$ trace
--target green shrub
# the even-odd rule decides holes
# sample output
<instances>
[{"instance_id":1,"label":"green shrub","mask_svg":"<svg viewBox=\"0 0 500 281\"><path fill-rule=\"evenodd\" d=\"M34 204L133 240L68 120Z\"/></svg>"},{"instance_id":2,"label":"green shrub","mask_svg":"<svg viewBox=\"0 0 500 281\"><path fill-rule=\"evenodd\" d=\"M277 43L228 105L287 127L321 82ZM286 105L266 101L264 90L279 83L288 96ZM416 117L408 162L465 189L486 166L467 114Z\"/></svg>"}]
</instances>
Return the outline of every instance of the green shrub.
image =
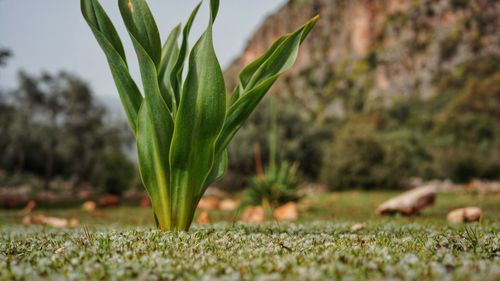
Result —
<instances>
[{"instance_id":1,"label":"green shrub","mask_svg":"<svg viewBox=\"0 0 500 281\"><path fill-rule=\"evenodd\" d=\"M282 162L277 165L272 165L266 168L263 174L254 176L249 180L248 187L249 188L248 193L249 203L253 205L269 204L273 207L277 207L291 201L296 201L300 198L297 194L297 190L299 186L298 164L290 164L287 162Z\"/></svg>"},{"instance_id":2,"label":"green shrub","mask_svg":"<svg viewBox=\"0 0 500 281\"><path fill-rule=\"evenodd\" d=\"M423 145L419 136L414 132L406 130L398 130L390 132L384 132L373 116L356 116L340 128L326 155L322 169L322 180L331 188L337 190L358 188L369 189L383 188L390 189L400 187L402 180L408 177L418 175L430 175L428 163L431 157Z\"/></svg>"},{"instance_id":3,"label":"green shrub","mask_svg":"<svg viewBox=\"0 0 500 281\"><path fill-rule=\"evenodd\" d=\"M316 122L304 113L301 105L282 98L276 98L276 102L280 105L275 107L279 126L277 134L280 141L279 147L281 159L290 163L298 163L301 175L306 180L317 181L321 170L325 146L329 143L332 137L334 125L330 122ZM245 188L246 182L242 180L255 173L254 153L251 148L256 143L260 144L263 163L269 162L269 152L268 133L271 129L269 118L271 100L266 98L240 131L235 137L229 148L229 163L228 174L219 185L230 190Z\"/></svg>"}]
</instances>

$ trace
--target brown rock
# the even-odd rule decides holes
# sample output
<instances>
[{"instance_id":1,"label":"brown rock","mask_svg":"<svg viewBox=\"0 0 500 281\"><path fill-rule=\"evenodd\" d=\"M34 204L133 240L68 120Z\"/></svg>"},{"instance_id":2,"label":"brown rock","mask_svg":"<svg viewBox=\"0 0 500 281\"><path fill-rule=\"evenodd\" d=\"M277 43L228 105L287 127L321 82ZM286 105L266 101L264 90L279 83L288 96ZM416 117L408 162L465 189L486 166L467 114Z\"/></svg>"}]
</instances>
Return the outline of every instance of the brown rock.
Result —
<instances>
[{"instance_id":1,"label":"brown rock","mask_svg":"<svg viewBox=\"0 0 500 281\"><path fill-rule=\"evenodd\" d=\"M87 201L82 204L82 210L89 212L92 212L96 210L97 206L95 202L93 201Z\"/></svg>"},{"instance_id":2,"label":"brown rock","mask_svg":"<svg viewBox=\"0 0 500 281\"><path fill-rule=\"evenodd\" d=\"M219 206L219 201L216 197L212 196L205 196L200 200L198 204L198 208L204 210L214 210L218 208Z\"/></svg>"},{"instance_id":3,"label":"brown rock","mask_svg":"<svg viewBox=\"0 0 500 281\"><path fill-rule=\"evenodd\" d=\"M68 219L55 217L41 217L40 224L45 224L53 227L60 228L64 228L69 226L69 224Z\"/></svg>"},{"instance_id":4,"label":"brown rock","mask_svg":"<svg viewBox=\"0 0 500 281\"><path fill-rule=\"evenodd\" d=\"M24 212L29 213L33 211L33 210L36 209L36 205L37 207L36 201L32 200L30 200L27 204L23 210Z\"/></svg>"},{"instance_id":5,"label":"brown rock","mask_svg":"<svg viewBox=\"0 0 500 281\"><path fill-rule=\"evenodd\" d=\"M63 218L44 216L46 215L36 215L32 216L25 216L22 220L23 224L40 224L47 225L58 228L73 227L79 226L80 222L76 219L70 219L70 220Z\"/></svg>"},{"instance_id":6,"label":"brown rock","mask_svg":"<svg viewBox=\"0 0 500 281\"><path fill-rule=\"evenodd\" d=\"M221 201L219 205L220 210L229 211L231 211L237 209L240 205L240 201L238 200L233 200L228 198Z\"/></svg>"},{"instance_id":7,"label":"brown rock","mask_svg":"<svg viewBox=\"0 0 500 281\"><path fill-rule=\"evenodd\" d=\"M151 204L149 196L146 194L143 196L142 197L140 203L140 207L143 208L147 208L151 207Z\"/></svg>"},{"instance_id":8,"label":"brown rock","mask_svg":"<svg viewBox=\"0 0 500 281\"><path fill-rule=\"evenodd\" d=\"M206 197L227 198L228 196L229 198L229 194L221 189L214 186L209 186L205 192L204 195Z\"/></svg>"},{"instance_id":9,"label":"brown rock","mask_svg":"<svg viewBox=\"0 0 500 281\"><path fill-rule=\"evenodd\" d=\"M201 225L205 224L209 224L211 223L211 219L208 212L206 211L202 211L204 212L201 212L197 219L197 223Z\"/></svg>"},{"instance_id":10,"label":"brown rock","mask_svg":"<svg viewBox=\"0 0 500 281\"><path fill-rule=\"evenodd\" d=\"M458 224L466 222L472 222L479 221L482 216L482 210L478 207L467 207L465 208L461 208L453 210L447 215L447 219L448 223L453 224Z\"/></svg>"},{"instance_id":11,"label":"brown rock","mask_svg":"<svg viewBox=\"0 0 500 281\"><path fill-rule=\"evenodd\" d=\"M120 205L120 199L118 196L114 195L103 195L105 196L101 196L98 201L99 202L99 206L102 207L106 208L107 207L115 207L119 205Z\"/></svg>"},{"instance_id":12,"label":"brown rock","mask_svg":"<svg viewBox=\"0 0 500 281\"><path fill-rule=\"evenodd\" d=\"M63 253L66 248L63 246L59 248L54 251L55 254L58 254Z\"/></svg>"},{"instance_id":13,"label":"brown rock","mask_svg":"<svg viewBox=\"0 0 500 281\"><path fill-rule=\"evenodd\" d=\"M254 223L260 223L264 221L265 217L265 213L263 207L259 206L251 206L247 208L246 208L242 215L241 219L239 219L243 222Z\"/></svg>"},{"instance_id":14,"label":"brown rock","mask_svg":"<svg viewBox=\"0 0 500 281\"><path fill-rule=\"evenodd\" d=\"M72 228L80 226L80 221L78 219L74 218L73 218L69 220L68 226Z\"/></svg>"},{"instance_id":15,"label":"brown rock","mask_svg":"<svg viewBox=\"0 0 500 281\"><path fill-rule=\"evenodd\" d=\"M275 219L279 221L292 221L297 220L299 216L299 212L297 206L294 202L290 202L280 207L275 209L273 214Z\"/></svg>"},{"instance_id":16,"label":"brown rock","mask_svg":"<svg viewBox=\"0 0 500 281\"><path fill-rule=\"evenodd\" d=\"M365 228L365 226L364 225L360 223L355 223L357 224L353 224L350 228L351 233L352 232L356 232L361 230Z\"/></svg>"},{"instance_id":17,"label":"brown rock","mask_svg":"<svg viewBox=\"0 0 500 281\"><path fill-rule=\"evenodd\" d=\"M1 202L4 208L11 209L20 208L24 205L25 205L29 202L29 198L27 195L21 194L10 194L6 195L2 195Z\"/></svg>"},{"instance_id":18,"label":"brown rock","mask_svg":"<svg viewBox=\"0 0 500 281\"><path fill-rule=\"evenodd\" d=\"M433 205L435 201L436 195L436 189L434 185L428 185L413 189L404 193L381 204L377 209L377 213L383 215L399 213L405 215L411 215L418 214L421 209L425 207Z\"/></svg>"}]
</instances>

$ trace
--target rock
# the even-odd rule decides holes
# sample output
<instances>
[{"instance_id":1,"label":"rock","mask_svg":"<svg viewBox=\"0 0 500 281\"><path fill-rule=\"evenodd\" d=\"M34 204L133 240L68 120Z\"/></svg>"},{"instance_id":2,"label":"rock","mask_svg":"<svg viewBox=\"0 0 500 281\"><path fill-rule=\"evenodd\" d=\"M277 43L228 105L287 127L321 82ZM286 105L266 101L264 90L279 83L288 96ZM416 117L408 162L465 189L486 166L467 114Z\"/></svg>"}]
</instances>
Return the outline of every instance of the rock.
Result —
<instances>
[{"instance_id":1,"label":"rock","mask_svg":"<svg viewBox=\"0 0 500 281\"><path fill-rule=\"evenodd\" d=\"M92 212L96 210L97 206L95 202L93 201L87 201L82 204L82 210L89 212Z\"/></svg>"},{"instance_id":2,"label":"rock","mask_svg":"<svg viewBox=\"0 0 500 281\"><path fill-rule=\"evenodd\" d=\"M206 197L227 198L230 195L226 192L217 187L213 186L209 186L205 192L204 195Z\"/></svg>"},{"instance_id":3,"label":"rock","mask_svg":"<svg viewBox=\"0 0 500 281\"><path fill-rule=\"evenodd\" d=\"M32 217L30 216L25 216L24 218L23 216L22 223L22 224L29 225L27 224L32 224Z\"/></svg>"},{"instance_id":4,"label":"rock","mask_svg":"<svg viewBox=\"0 0 500 281\"><path fill-rule=\"evenodd\" d=\"M265 214L264 210L262 206L251 206L247 208L246 208L242 215L241 219L239 219L243 222L254 223L259 223L263 222L265 218Z\"/></svg>"},{"instance_id":5,"label":"rock","mask_svg":"<svg viewBox=\"0 0 500 281\"><path fill-rule=\"evenodd\" d=\"M197 207L200 209L205 210L213 210L218 209L219 205L219 201L216 197L212 196L204 196L199 202Z\"/></svg>"},{"instance_id":6,"label":"rock","mask_svg":"<svg viewBox=\"0 0 500 281\"><path fill-rule=\"evenodd\" d=\"M102 207L106 208L107 207L115 207L119 205L120 205L120 199L118 196L114 195L103 195L105 196L101 196L98 201L99 202L99 206Z\"/></svg>"},{"instance_id":7,"label":"rock","mask_svg":"<svg viewBox=\"0 0 500 281\"><path fill-rule=\"evenodd\" d=\"M351 233L352 232L356 232L361 230L365 228L365 226L364 225L360 223L355 223L357 224L353 224L350 228Z\"/></svg>"},{"instance_id":8,"label":"rock","mask_svg":"<svg viewBox=\"0 0 500 281\"><path fill-rule=\"evenodd\" d=\"M22 220L23 224L38 224L47 225L58 228L73 227L79 226L80 222L76 219L70 219L70 220L63 218L44 216L46 215L36 215L32 216L25 216Z\"/></svg>"},{"instance_id":9,"label":"rock","mask_svg":"<svg viewBox=\"0 0 500 281\"><path fill-rule=\"evenodd\" d=\"M453 224L458 224L466 222L473 222L478 221L481 219L482 215L482 210L478 207L467 207L465 208L461 208L453 210L447 215L447 219L448 223Z\"/></svg>"},{"instance_id":10,"label":"rock","mask_svg":"<svg viewBox=\"0 0 500 281\"><path fill-rule=\"evenodd\" d=\"M24 206L23 212L28 213L32 212L32 211L37 208L35 207L37 206L36 201L32 200L30 200L25 207Z\"/></svg>"},{"instance_id":11,"label":"rock","mask_svg":"<svg viewBox=\"0 0 500 281\"><path fill-rule=\"evenodd\" d=\"M59 248L54 251L55 254L58 254L63 253L66 248L63 246Z\"/></svg>"},{"instance_id":12,"label":"rock","mask_svg":"<svg viewBox=\"0 0 500 281\"><path fill-rule=\"evenodd\" d=\"M78 219L74 218L73 218L69 220L68 226L72 228L80 226L80 223Z\"/></svg>"},{"instance_id":13,"label":"rock","mask_svg":"<svg viewBox=\"0 0 500 281\"><path fill-rule=\"evenodd\" d=\"M500 182L496 181L490 181L492 182L486 181L476 180L472 180L466 187L470 190L477 191L480 193L485 194L492 193L496 193L500 192Z\"/></svg>"},{"instance_id":14,"label":"rock","mask_svg":"<svg viewBox=\"0 0 500 281\"><path fill-rule=\"evenodd\" d=\"M197 219L197 223L201 225L205 224L209 224L211 223L211 219L208 212L206 211L202 211L204 212L201 212Z\"/></svg>"},{"instance_id":15,"label":"rock","mask_svg":"<svg viewBox=\"0 0 500 281\"><path fill-rule=\"evenodd\" d=\"M278 221L292 221L297 220L299 216L299 212L296 203L292 202L290 202L280 207L275 209L273 214L275 219Z\"/></svg>"},{"instance_id":16,"label":"rock","mask_svg":"<svg viewBox=\"0 0 500 281\"><path fill-rule=\"evenodd\" d=\"M0 204L4 207L2 208L11 209L22 208L22 206L24 206L29 202L29 198L27 195L21 194L5 194L7 195L2 195Z\"/></svg>"},{"instance_id":17,"label":"rock","mask_svg":"<svg viewBox=\"0 0 500 281\"><path fill-rule=\"evenodd\" d=\"M151 207L151 204L149 196L146 194L143 196L142 197L140 203L140 207L143 208L147 208Z\"/></svg>"},{"instance_id":18,"label":"rock","mask_svg":"<svg viewBox=\"0 0 500 281\"><path fill-rule=\"evenodd\" d=\"M413 189L404 193L381 204L377 209L377 214L388 215L399 213L405 215L411 215L418 214L421 209L425 207L433 205L436 199L436 187L433 185L428 185Z\"/></svg>"},{"instance_id":19,"label":"rock","mask_svg":"<svg viewBox=\"0 0 500 281\"><path fill-rule=\"evenodd\" d=\"M221 201L220 202L219 206L220 210L227 211L231 211L237 209L240 205L240 201L238 200L233 200L228 198Z\"/></svg>"}]
</instances>

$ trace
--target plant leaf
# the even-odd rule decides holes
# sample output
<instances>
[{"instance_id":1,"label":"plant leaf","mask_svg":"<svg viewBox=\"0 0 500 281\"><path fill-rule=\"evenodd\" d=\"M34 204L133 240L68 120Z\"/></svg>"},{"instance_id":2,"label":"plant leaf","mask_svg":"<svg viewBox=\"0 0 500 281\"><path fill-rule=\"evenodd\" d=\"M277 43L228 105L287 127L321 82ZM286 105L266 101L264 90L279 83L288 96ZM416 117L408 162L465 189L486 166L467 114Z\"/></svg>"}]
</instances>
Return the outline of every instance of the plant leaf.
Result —
<instances>
[{"instance_id":1,"label":"plant leaf","mask_svg":"<svg viewBox=\"0 0 500 281\"><path fill-rule=\"evenodd\" d=\"M235 91L239 96L231 105L228 110L225 123L216 145L216 153L220 153L226 148L230 141L264 96L281 74L292 67L296 59L300 45L308 34L317 21L318 17L315 17L292 34L284 36L277 40L266 53L244 69L240 78L240 82Z\"/></svg>"},{"instance_id":2,"label":"plant leaf","mask_svg":"<svg viewBox=\"0 0 500 281\"><path fill-rule=\"evenodd\" d=\"M145 95L138 124L137 144L139 159L139 165L144 185L150 194L161 194L160 198L152 198L152 203L161 202L161 206L153 206L160 222L160 224L165 223L170 223L170 206L170 190L169 186L170 178L169 156L170 150L170 145L174 128L172 116L160 93L156 70L153 62L145 51L135 39L132 35L131 37L138 54ZM165 213L159 215L160 211ZM168 229L171 227L163 226Z\"/></svg>"},{"instance_id":3,"label":"plant leaf","mask_svg":"<svg viewBox=\"0 0 500 281\"><path fill-rule=\"evenodd\" d=\"M245 90L250 89L257 85L261 82L274 75L283 73L292 67L297 57L300 45L308 34L317 21L319 17L314 17L303 26L283 40L283 42L277 46L272 55L265 59L253 73L244 87ZM256 66L252 66L254 69Z\"/></svg>"},{"instance_id":4,"label":"plant leaf","mask_svg":"<svg viewBox=\"0 0 500 281\"><path fill-rule=\"evenodd\" d=\"M171 179L172 193L174 205L173 210L177 212L174 216L177 220L177 224L182 229L188 229L197 204L197 196L204 187L205 182L214 164L214 144L224 124L226 104L226 92L223 73L216 56L213 44L212 33L213 17L207 29L194 46L189 58L189 69L183 89L181 100L175 121L175 126L170 153ZM216 1L211 1L212 15L216 14L213 10L217 8Z\"/></svg>"},{"instance_id":5,"label":"plant leaf","mask_svg":"<svg viewBox=\"0 0 500 281\"><path fill-rule=\"evenodd\" d=\"M173 68L171 74L171 83L174 93L177 106L179 108L181 92L182 76L184 65L188 52L188 40L190 32L192 25L202 3L201 1L194 9L191 14L183 30L183 34L182 41L178 57L176 63Z\"/></svg>"},{"instance_id":6,"label":"plant leaf","mask_svg":"<svg viewBox=\"0 0 500 281\"><path fill-rule=\"evenodd\" d=\"M143 24L140 19L136 19L137 15L148 17L148 8L143 0L130 0L134 5L130 8L123 6L126 1L120 1L120 10L138 57L139 64L145 95L138 119L137 143L141 178L151 197L152 204L161 227L169 230L171 211L169 183L170 179L169 154L174 125L171 113L161 94L158 78L157 65L152 55L156 54L147 41L145 34L155 33L156 27L153 19L147 21L145 31L135 25Z\"/></svg>"},{"instance_id":7,"label":"plant leaf","mask_svg":"<svg viewBox=\"0 0 500 281\"><path fill-rule=\"evenodd\" d=\"M284 35L277 39L269 49L260 57L245 67L241 72L239 76L239 80L238 84L235 88L231 96L231 104L233 104L239 99L247 85L249 81L257 70L274 52L281 44L281 43L290 36Z\"/></svg>"},{"instance_id":8,"label":"plant leaf","mask_svg":"<svg viewBox=\"0 0 500 281\"><path fill-rule=\"evenodd\" d=\"M133 35L150 57L157 68L160 64L161 56L161 42L159 32L156 23L148 6L145 0L119 0L119 8L123 19L129 33Z\"/></svg>"},{"instance_id":9,"label":"plant leaf","mask_svg":"<svg viewBox=\"0 0 500 281\"><path fill-rule=\"evenodd\" d=\"M181 30L181 26L177 25L171 32L166 41L162 49L162 54L160 66L159 71L159 78L160 90L163 98L173 115L175 115L176 108L175 101L175 96L173 88L171 83L170 76L179 54L179 47L177 41Z\"/></svg>"},{"instance_id":10,"label":"plant leaf","mask_svg":"<svg viewBox=\"0 0 500 281\"><path fill-rule=\"evenodd\" d=\"M241 127L244 122L254 110L255 108L278 78L280 74L276 74L263 82L256 87L249 91L230 107L226 115L226 119L222 130L216 144L216 154L221 153L227 146L236 133Z\"/></svg>"},{"instance_id":11,"label":"plant leaf","mask_svg":"<svg viewBox=\"0 0 500 281\"><path fill-rule=\"evenodd\" d=\"M81 10L84 17L91 29L95 37L105 54L123 106L129 123L133 133L136 134L137 126L137 117L143 98L137 86L131 77L128 69L122 44L120 39L113 25L100 4L97 0L81 0Z\"/></svg>"},{"instance_id":12,"label":"plant leaf","mask_svg":"<svg viewBox=\"0 0 500 281\"><path fill-rule=\"evenodd\" d=\"M203 195L206 189L209 185L222 178L226 171L228 166L228 154L227 149L223 151L222 155L219 155L216 159L215 163L212 168L205 182L204 187L199 194L200 199Z\"/></svg>"},{"instance_id":13,"label":"plant leaf","mask_svg":"<svg viewBox=\"0 0 500 281\"><path fill-rule=\"evenodd\" d=\"M142 181L149 195L155 215L156 222L163 229L170 229L170 218L171 212L168 189L169 180L168 153L168 146L160 142L171 138L171 128L158 136L153 119L154 115L149 109L153 107L149 103L147 98L139 112L137 138L137 145L139 165L139 169Z\"/></svg>"}]
</instances>

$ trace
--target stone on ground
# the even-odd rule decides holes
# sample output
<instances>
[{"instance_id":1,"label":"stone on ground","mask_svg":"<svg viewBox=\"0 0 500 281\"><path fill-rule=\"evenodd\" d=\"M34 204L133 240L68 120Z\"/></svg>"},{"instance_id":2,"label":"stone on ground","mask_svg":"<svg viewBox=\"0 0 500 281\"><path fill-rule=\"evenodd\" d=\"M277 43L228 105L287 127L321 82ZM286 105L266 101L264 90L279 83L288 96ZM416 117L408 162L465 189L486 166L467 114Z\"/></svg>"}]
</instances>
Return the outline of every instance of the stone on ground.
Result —
<instances>
[{"instance_id":1,"label":"stone on ground","mask_svg":"<svg viewBox=\"0 0 500 281\"><path fill-rule=\"evenodd\" d=\"M419 213L419 211L425 207L433 205L435 201L436 197L436 187L433 185L426 185L411 190L403 193L402 194L383 203L377 208L377 213L384 215L390 215L398 213L405 215L414 215Z\"/></svg>"},{"instance_id":2,"label":"stone on ground","mask_svg":"<svg viewBox=\"0 0 500 281\"><path fill-rule=\"evenodd\" d=\"M206 211L202 211L204 212L201 212L197 219L197 224L203 225L204 224L209 224L211 223L211 219L208 212Z\"/></svg>"},{"instance_id":3,"label":"stone on ground","mask_svg":"<svg viewBox=\"0 0 500 281\"><path fill-rule=\"evenodd\" d=\"M465 208L461 208L453 210L447 215L447 219L450 224L458 224L466 222L472 222L479 221L482 216L482 210L478 207L467 207Z\"/></svg>"},{"instance_id":4,"label":"stone on ground","mask_svg":"<svg viewBox=\"0 0 500 281\"><path fill-rule=\"evenodd\" d=\"M219 200L217 197L213 196L204 196L199 202L197 208L204 210L215 210L219 208Z\"/></svg>"},{"instance_id":5,"label":"stone on ground","mask_svg":"<svg viewBox=\"0 0 500 281\"><path fill-rule=\"evenodd\" d=\"M262 223L265 219L265 212L263 207L261 206L250 206L244 211L240 220L243 222L254 223Z\"/></svg>"},{"instance_id":6,"label":"stone on ground","mask_svg":"<svg viewBox=\"0 0 500 281\"><path fill-rule=\"evenodd\" d=\"M236 209L240 206L240 202L239 200L235 200L228 198L223 200L222 200L219 205L220 210L227 211L231 211Z\"/></svg>"},{"instance_id":7,"label":"stone on ground","mask_svg":"<svg viewBox=\"0 0 500 281\"><path fill-rule=\"evenodd\" d=\"M92 212L96 210L97 206L97 204L93 201L87 201L82 204L82 210L89 212Z\"/></svg>"},{"instance_id":8,"label":"stone on ground","mask_svg":"<svg viewBox=\"0 0 500 281\"><path fill-rule=\"evenodd\" d=\"M80 222L76 219L73 218L69 220L65 218L53 217L42 215L36 215L32 216L25 216L22 220L23 224L38 224L51 226L57 228L76 227L80 225Z\"/></svg>"},{"instance_id":9,"label":"stone on ground","mask_svg":"<svg viewBox=\"0 0 500 281\"><path fill-rule=\"evenodd\" d=\"M299 212L297 206L294 202L290 202L274 210L274 218L278 221L292 221L297 220L299 216Z\"/></svg>"}]
</instances>

